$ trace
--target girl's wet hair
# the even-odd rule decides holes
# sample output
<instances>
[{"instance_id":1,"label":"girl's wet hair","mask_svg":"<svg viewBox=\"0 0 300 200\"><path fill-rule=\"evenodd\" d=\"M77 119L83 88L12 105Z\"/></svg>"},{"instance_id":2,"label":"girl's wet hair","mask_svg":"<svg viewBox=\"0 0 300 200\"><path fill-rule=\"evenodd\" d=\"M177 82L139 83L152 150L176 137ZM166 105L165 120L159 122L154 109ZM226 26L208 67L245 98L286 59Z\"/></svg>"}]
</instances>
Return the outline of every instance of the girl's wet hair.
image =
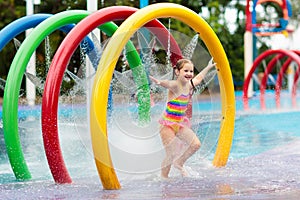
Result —
<instances>
[{"instance_id":1,"label":"girl's wet hair","mask_svg":"<svg viewBox=\"0 0 300 200\"><path fill-rule=\"evenodd\" d=\"M179 70L182 69L185 64L190 63L188 64L193 64L192 61L191 61L187 59L179 59L174 67L174 70L177 69Z\"/></svg>"}]
</instances>

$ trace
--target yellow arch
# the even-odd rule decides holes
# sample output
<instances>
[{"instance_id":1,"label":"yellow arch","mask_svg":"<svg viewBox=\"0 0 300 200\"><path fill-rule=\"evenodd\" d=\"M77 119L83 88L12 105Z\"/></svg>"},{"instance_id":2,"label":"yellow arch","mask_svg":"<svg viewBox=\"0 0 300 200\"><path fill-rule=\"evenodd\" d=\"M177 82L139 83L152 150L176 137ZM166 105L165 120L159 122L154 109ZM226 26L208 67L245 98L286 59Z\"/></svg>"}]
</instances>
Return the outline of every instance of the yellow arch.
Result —
<instances>
[{"instance_id":1,"label":"yellow arch","mask_svg":"<svg viewBox=\"0 0 300 200\"><path fill-rule=\"evenodd\" d=\"M229 64L224 50L217 36L211 28L198 14L183 6L170 3L160 3L150 5L138 11L125 20L112 37L104 51L101 58L98 69L96 73L91 101L90 114L91 136L94 156L98 172L104 189L120 189L120 185L113 166L109 150L107 135L107 108L109 88L113 72L119 56L126 43L134 33L138 29L151 20L158 18L167 18L171 17L179 20L193 28L199 35L207 47L210 53L213 57L219 69L218 77L220 81L220 89L222 104L222 112L223 118L221 122L219 139L215 155L213 162L214 166L219 167L226 165L231 147L234 129L235 105L235 100L232 76Z\"/></svg>"}]
</instances>

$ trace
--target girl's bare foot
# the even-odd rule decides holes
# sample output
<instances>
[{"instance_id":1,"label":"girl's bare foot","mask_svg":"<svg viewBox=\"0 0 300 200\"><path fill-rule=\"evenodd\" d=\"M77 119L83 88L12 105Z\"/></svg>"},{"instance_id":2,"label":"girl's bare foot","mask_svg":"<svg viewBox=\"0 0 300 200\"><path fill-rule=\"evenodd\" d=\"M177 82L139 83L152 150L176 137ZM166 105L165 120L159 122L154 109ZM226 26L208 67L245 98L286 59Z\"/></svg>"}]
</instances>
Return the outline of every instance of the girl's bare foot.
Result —
<instances>
[{"instance_id":1,"label":"girl's bare foot","mask_svg":"<svg viewBox=\"0 0 300 200\"><path fill-rule=\"evenodd\" d=\"M161 173L161 177L164 179L168 179L168 173L166 173L162 171Z\"/></svg>"},{"instance_id":2,"label":"girl's bare foot","mask_svg":"<svg viewBox=\"0 0 300 200\"><path fill-rule=\"evenodd\" d=\"M187 177L188 175L188 174L183 165L179 164L178 160L177 162L176 160L173 164L174 167L180 171L180 172L183 177Z\"/></svg>"},{"instance_id":3,"label":"girl's bare foot","mask_svg":"<svg viewBox=\"0 0 300 200\"><path fill-rule=\"evenodd\" d=\"M168 178L168 176L166 176L163 174L161 174L161 179L163 180L167 180Z\"/></svg>"}]
</instances>

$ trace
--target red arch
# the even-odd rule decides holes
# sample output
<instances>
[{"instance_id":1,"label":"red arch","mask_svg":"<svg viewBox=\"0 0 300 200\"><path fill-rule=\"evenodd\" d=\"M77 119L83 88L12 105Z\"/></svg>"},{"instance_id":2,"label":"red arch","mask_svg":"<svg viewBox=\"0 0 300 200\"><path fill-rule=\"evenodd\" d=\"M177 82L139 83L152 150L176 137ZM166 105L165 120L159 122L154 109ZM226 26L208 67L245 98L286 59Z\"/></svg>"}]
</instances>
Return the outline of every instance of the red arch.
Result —
<instances>
[{"instance_id":1,"label":"red arch","mask_svg":"<svg viewBox=\"0 0 300 200\"><path fill-rule=\"evenodd\" d=\"M294 79L292 91L293 96L292 97L292 102L295 108L296 104L296 95L297 89L296 91L297 87L297 83L299 78L300 72L300 66L297 62L298 66L298 68L294 76ZM300 52L299 50L299 54L300 56Z\"/></svg>"},{"instance_id":2,"label":"red arch","mask_svg":"<svg viewBox=\"0 0 300 200\"><path fill-rule=\"evenodd\" d=\"M288 68L288 67L292 61L292 60L290 57L284 64L281 68L279 74L278 72L278 77L276 82L275 89L276 106L279 108L280 106L280 92L282 85L282 79L284 74ZM298 66L298 69L295 74L294 77L293 87L292 90L292 104L295 108L296 104L295 98L296 96L296 84L298 80L299 76L299 72L300 68L299 64L297 62ZM300 55L300 51L298 50L293 50L299 57Z\"/></svg>"},{"instance_id":3,"label":"red arch","mask_svg":"<svg viewBox=\"0 0 300 200\"><path fill-rule=\"evenodd\" d=\"M261 107L262 109L266 109L265 100L265 92L267 84L268 76L273 69L274 69L276 62L286 56L283 54L278 54L268 63L267 67L264 72L264 75L261 81L260 90L260 101Z\"/></svg>"},{"instance_id":4,"label":"red arch","mask_svg":"<svg viewBox=\"0 0 300 200\"><path fill-rule=\"evenodd\" d=\"M249 72L245 80L243 88L243 101L244 109L248 109L249 108L248 101L248 89L250 81L254 72L261 62L262 60L271 55L278 54L282 54L289 57L293 60L300 66L300 57L294 52L286 50L280 49L276 49L278 50L268 50L259 55L254 61L252 67ZM296 79L296 77L295 76L294 83ZM298 76L299 78L299 71L300 73L299 69ZM294 91L292 95L294 96Z\"/></svg>"},{"instance_id":5,"label":"red arch","mask_svg":"<svg viewBox=\"0 0 300 200\"><path fill-rule=\"evenodd\" d=\"M285 62L280 69L280 72L278 74L275 86L275 91L276 107L279 108L280 108L280 93L282 86L282 81L284 74L292 60L291 58L288 58Z\"/></svg>"},{"instance_id":6,"label":"red arch","mask_svg":"<svg viewBox=\"0 0 300 200\"><path fill-rule=\"evenodd\" d=\"M297 70L295 74L295 78L293 83L292 94L294 94L292 97L292 102L294 107L296 107L296 95L297 83L299 76L299 70Z\"/></svg>"}]
</instances>

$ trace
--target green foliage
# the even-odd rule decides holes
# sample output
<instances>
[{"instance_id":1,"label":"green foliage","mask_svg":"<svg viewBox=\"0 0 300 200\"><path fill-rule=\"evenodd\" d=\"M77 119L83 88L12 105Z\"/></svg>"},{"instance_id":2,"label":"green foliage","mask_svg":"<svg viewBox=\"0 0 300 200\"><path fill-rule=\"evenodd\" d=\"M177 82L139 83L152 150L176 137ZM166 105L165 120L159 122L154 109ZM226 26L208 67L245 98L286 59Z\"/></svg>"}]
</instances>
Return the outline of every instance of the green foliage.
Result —
<instances>
[{"instance_id":1,"label":"green foliage","mask_svg":"<svg viewBox=\"0 0 300 200\"><path fill-rule=\"evenodd\" d=\"M41 3L39 7L40 10L38 11L41 13L48 13L55 14L66 10L85 9L86 9L86 0L75 0L77 1L69 0L64 0L60 1L54 0L41 0Z\"/></svg>"},{"instance_id":2,"label":"green foliage","mask_svg":"<svg viewBox=\"0 0 300 200\"><path fill-rule=\"evenodd\" d=\"M26 12L25 5L26 2L22 0L16 1L9 0L11 1L4 0L0 0L0 30L8 24L17 19L25 15ZM16 50L12 41L5 46L0 53L0 64L1 62L0 69L0 78L6 80L7 75L9 70L10 64L12 61L16 51ZM22 40L24 39L24 34L20 34L17 38L17 39ZM1 97L3 95L3 91L1 91L0 93Z\"/></svg>"},{"instance_id":3,"label":"green foliage","mask_svg":"<svg viewBox=\"0 0 300 200\"><path fill-rule=\"evenodd\" d=\"M223 0L221 1L208 1L206 2L210 15L206 20L213 29L221 42L226 53L229 61L233 77L235 82L242 82L244 78L244 38L243 40L245 29L245 21L240 19L238 14L232 17L236 17L236 28L234 31L229 29L227 22L226 24L225 13L227 7L228 9L230 1ZM245 6L241 4L240 4L238 0L234 6L238 13L244 13Z\"/></svg>"}]
</instances>

